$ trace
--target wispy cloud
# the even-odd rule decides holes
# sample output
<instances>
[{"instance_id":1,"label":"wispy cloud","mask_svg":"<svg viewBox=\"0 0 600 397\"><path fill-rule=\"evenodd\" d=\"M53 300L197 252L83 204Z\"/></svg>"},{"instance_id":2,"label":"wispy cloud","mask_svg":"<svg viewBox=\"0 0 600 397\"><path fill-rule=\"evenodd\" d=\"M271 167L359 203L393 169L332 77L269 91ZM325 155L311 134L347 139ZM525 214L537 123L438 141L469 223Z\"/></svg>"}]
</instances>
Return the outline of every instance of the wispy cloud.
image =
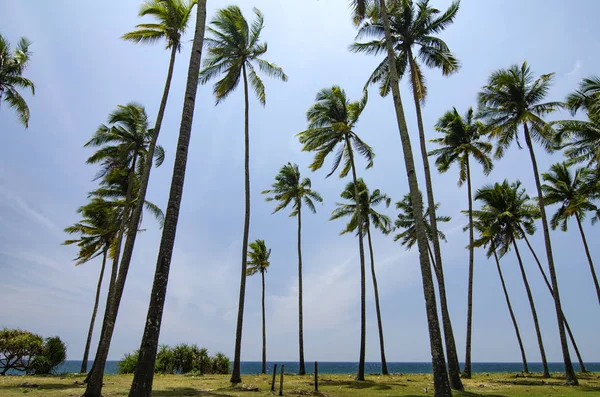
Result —
<instances>
[{"instance_id":1,"label":"wispy cloud","mask_svg":"<svg viewBox=\"0 0 600 397\"><path fill-rule=\"evenodd\" d=\"M574 76L578 75L583 66L583 62L580 60L576 60L576 61L572 69L572 70L565 74L568 76Z\"/></svg>"},{"instance_id":2,"label":"wispy cloud","mask_svg":"<svg viewBox=\"0 0 600 397\"><path fill-rule=\"evenodd\" d=\"M17 194L3 187L0 187L0 196L4 198L3 202L5 206L8 206L12 210L22 216L26 217L27 219L43 225L52 230L56 230L55 224L43 214L34 208L25 200Z\"/></svg>"}]
</instances>

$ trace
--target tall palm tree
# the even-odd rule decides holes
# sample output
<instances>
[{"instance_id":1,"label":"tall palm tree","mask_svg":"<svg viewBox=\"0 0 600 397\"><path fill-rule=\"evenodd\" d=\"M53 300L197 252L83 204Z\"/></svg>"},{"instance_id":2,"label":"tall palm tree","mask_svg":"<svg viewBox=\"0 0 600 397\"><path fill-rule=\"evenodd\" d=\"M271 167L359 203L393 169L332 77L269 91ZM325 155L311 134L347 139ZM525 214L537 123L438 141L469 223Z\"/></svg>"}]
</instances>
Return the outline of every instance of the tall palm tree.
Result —
<instances>
[{"instance_id":1,"label":"tall palm tree","mask_svg":"<svg viewBox=\"0 0 600 397\"><path fill-rule=\"evenodd\" d=\"M416 108L421 154L424 166L428 206L432 209L429 220L435 232L437 226L435 219L435 201L429 167L421 110L421 104L425 101L426 89L420 61L431 67L439 68L446 75L456 72L460 66L445 42L435 35L446 29L453 21L459 8L459 1L453 2L447 10L439 16L440 11L430 7L427 0L414 2L411 0L389 1L387 8L384 0L379 0L379 4L368 2L372 7L366 9L370 20L365 22L358 32L357 39L368 37L375 38L369 43L356 43L350 47L352 51L373 54L387 51L387 56L372 74L367 83L380 83L380 93L385 96L392 90L400 131L406 130L404 114L402 107L398 82L408 69ZM450 376L450 385L454 390L464 390L461 379L458 357L448 309L442 304L442 316L448 361L448 369ZM434 239L433 244L435 257L442 276L438 283L444 284L442 260L439 242ZM407 160L407 170L412 159L412 152ZM416 201L418 189L411 193ZM409 143L407 135L404 142ZM442 390L440 395L447 393ZM418 45L419 51L414 50Z\"/></svg>"},{"instance_id":2,"label":"tall palm tree","mask_svg":"<svg viewBox=\"0 0 600 397\"><path fill-rule=\"evenodd\" d=\"M566 120L556 122L558 139L565 150L565 156L569 159L569 163L584 163L589 167L593 167L597 170L600 170L600 112L588 112L588 121L578 120Z\"/></svg>"},{"instance_id":3,"label":"tall palm tree","mask_svg":"<svg viewBox=\"0 0 600 397\"><path fill-rule=\"evenodd\" d=\"M266 201L271 201L276 200L278 204L273 213L277 212L292 204L292 211L289 216L296 216L298 220L297 245L298 253L298 274L299 324L299 374L303 376L306 372L304 358L303 317L303 298L301 238L301 212L303 202L311 212L316 213L316 209L312 200L319 202L324 201L318 191L312 190L311 181L308 177L302 178L297 164L288 163L281 168L277 176L275 177L276 181L272 186L272 190L264 190L261 194L268 194L273 196L267 197Z\"/></svg>"},{"instance_id":4,"label":"tall palm tree","mask_svg":"<svg viewBox=\"0 0 600 397\"><path fill-rule=\"evenodd\" d=\"M591 76L582 80L577 91L568 95L566 102L567 107L569 108L574 115L578 110L582 109L587 112L600 113L600 76Z\"/></svg>"},{"instance_id":5,"label":"tall palm tree","mask_svg":"<svg viewBox=\"0 0 600 397\"><path fill-rule=\"evenodd\" d=\"M243 318L247 264L247 254L250 214L249 136L249 84L252 88L263 107L266 102L265 88L262 80L256 72L254 64L265 74L283 81L287 81L287 76L280 67L261 58L267 51L267 43L260 43L260 37L264 24L264 19L262 14L258 9L254 8L256 19L250 27L238 6L230 6L219 10L207 29L211 36L205 39L208 54L203 63L203 69L200 73L200 82L204 84L213 79L220 78L215 84L213 90L217 105L235 90L242 78L244 85L245 121L244 129L245 151L245 213L242 246L242 263L234 359L231 383L241 383L240 367Z\"/></svg>"},{"instance_id":6,"label":"tall palm tree","mask_svg":"<svg viewBox=\"0 0 600 397\"><path fill-rule=\"evenodd\" d=\"M540 212L538 206L532 204L530 198L522 188L520 181L510 184L506 179L501 183L485 186L477 190L475 199L483 203L481 208L473 212L474 216L482 223L489 225L488 235L494 235L494 245L499 251L502 256L513 247L517 258L530 305L542 361L544 377L550 377L546 356L534 301L521 256L516 241L527 234L532 235L535 231L535 221L539 216ZM561 311L561 325L563 323Z\"/></svg>"},{"instance_id":7,"label":"tall palm tree","mask_svg":"<svg viewBox=\"0 0 600 397\"><path fill-rule=\"evenodd\" d=\"M339 219L345 217L350 217L350 220L341 234L357 231L358 227L358 223L361 222L363 233L366 231L368 241L375 301L379 335L381 359L382 371L382 375L389 375L385 353L384 339L379 297L379 293L375 269L374 256L371 235L371 225L376 229L387 235L391 232L391 222L389 217L378 212L373 208L384 202L387 208L392 200L378 189L370 193L364 181L361 177L358 181L359 201L361 207L360 212L363 219L359 222L358 215L357 206L355 198L355 189L354 182L349 182L340 196L344 199L350 201L350 203L336 203L337 207L333 212L330 220Z\"/></svg>"},{"instance_id":8,"label":"tall palm tree","mask_svg":"<svg viewBox=\"0 0 600 397\"><path fill-rule=\"evenodd\" d=\"M89 354L93 332L99 301L106 263L110 248L113 246L114 241L120 222L118 218L120 213L114 208L104 204L104 200L95 197L92 203L85 206L80 207L78 211L84 219L64 229L66 233L79 235L79 239L71 239L67 240L62 244L69 245L76 244L79 248L79 252L78 256L75 260L76 265L80 265L86 263L97 256L102 255L102 263L96 290L95 299L82 362L80 373L86 373Z\"/></svg>"},{"instance_id":9,"label":"tall palm tree","mask_svg":"<svg viewBox=\"0 0 600 397\"><path fill-rule=\"evenodd\" d=\"M143 165L148 157L152 157L158 166L164 161L164 150L158 145L151 156L149 150L152 134L144 107L136 102L119 106L108 118L109 125L101 125L84 147L100 147L88 160L88 164L101 164L101 169L96 178L102 178L101 187L92 195L102 197L122 194L122 209L121 222L116 238L113 259L113 265L101 335L92 369L86 379L87 383L86 396L100 396L105 366L120 303L126 281L128 266L117 266L121 251L123 238L128 228L133 228L137 234L139 222L132 223L131 210L138 201L139 179L143 172Z\"/></svg>"},{"instance_id":10,"label":"tall palm tree","mask_svg":"<svg viewBox=\"0 0 600 397\"><path fill-rule=\"evenodd\" d=\"M567 385L577 385L578 381L571 362L562 315L562 311L547 218L544 204L539 173L533 143L533 139L547 151L553 151L555 144L554 129L541 118L562 106L560 102L543 102L548 92L554 74L545 74L536 79L525 61L521 66L514 65L506 69L501 69L492 73L487 84L479 94L480 114L491 129L490 133L492 137L497 139L496 157L502 157L506 149L515 141L519 144L518 133L521 126L523 127L524 137L531 158L537 191L547 258L554 295L554 301L565 368Z\"/></svg>"},{"instance_id":11,"label":"tall palm tree","mask_svg":"<svg viewBox=\"0 0 600 397\"><path fill-rule=\"evenodd\" d=\"M471 156L481 164L485 175L489 175L493 167L493 163L489 155L492 150L492 146L489 142L485 142L480 139L484 132L484 126L481 122L475 121L473 109L470 107L463 118L459 113L455 108L445 113L436 124L436 130L445 136L430 141L438 144L442 147L429 152L429 156L437 156L436 163L438 170L442 173L446 172L454 162L459 165L459 174L458 185L462 186L463 182L467 182L469 226L469 247L467 323L466 342L466 355L463 376L467 378L471 377L472 304L473 300L474 254L474 237L472 213L472 191L470 161Z\"/></svg>"},{"instance_id":12,"label":"tall palm tree","mask_svg":"<svg viewBox=\"0 0 600 397\"><path fill-rule=\"evenodd\" d=\"M270 264L269 260L271 249L267 249L264 240L256 240L249 244L250 251L248 253L248 262L247 275L251 276L260 272L262 281L262 361L262 373L266 375L266 333L265 310L265 274Z\"/></svg>"},{"instance_id":13,"label":"tall palm tree","mask_svg":"<svg viewBox=\"0 0 600 397\"><path fill-rule=\"evenodd\" d=\"M11 52L10 43L0 33L0 107L3 101L16 110L19 116L19 119L27 129L30 115L30 111L26 102L17 89L30 89L33 95L35 93L34 82L22 76L23 73L29 65L31 52L29 51L30 41L23 37L20 40L15 49Z\"/></svg>"},{"instance_id":14,"label":"tall palm tree","mask_svg":"<svg viewBox=\"0 0 600 397\"><path fill-rule=\"evenodd\" d=\"M396 203L396 208L399 212L395 221L395 229L402 229L403 231L394 237L394 241L401 240L401 245L405 246L408 251L417 243L416 224L416 216L410 195L406 194L401 201ZM428 220L430 211L428 207L423 213L428 241L428 252L437 277L439 277L439 272L436 265L433 252L429 243L433 240L433 230ZM451 216L442 216L436 215L436 221L445 223L451 220ZM446 241L446 237L444 233L438 229L437 231L438 239L442 241ZM436 203L436 209L440 207L440 203Z\"/></svg>"},{"instance_id":15,"label":"tall palm tree","mask_svg":"<svg viewBox=\"0 0 600 397\"><path fill-rule=\"evenodd\" d=\"M131 397L150 397L152 393L152 385L158 345L158 339L161 325L170 268L184 183L189 143L191 136L201 58L204 41L206 14L206 0L197 0L196 26L191 51L179 136L167 209L157 261L147 318L139 352L139 358L129 395Z\"/></svg>"},{"instance_id":16,"label":"tall palm tree","mask_svg":"<svg viewBox=\"0 0 600 397\"><path fill-rule=\"evenodd\" d=\"M544 194L543 200L545 205L561 204L560 206L552 217L550 223L553 230L560 226L562 231L567 231L568 220L573 217L576 220L590 268L599 303L600 303L600 287L584 231L582 226L582 222L585 218L586 212L597 212L598 208L592 203L592 196L596 193L590 187L589 181L592 176L592 172L586 168L577 168L572 174L567 164L563 162L552 165L549 172L542 174L542 178L546 183L542 185L542 190Z\"/></svg>"},{"instance_id":17,"label":"tall palm tree","mask_svg":"<svg viewBox=\"0 0 600 397\"><path fill-rule=\"evenodd\" d=\"M308 129L298 134L299 140L303 146L302 150L316 152L313 162L309 167L314 171L322 167L327 156L337 148L332 168L327 177L331 176L343 162L340 177L346 177L351 170L355 189L354 193L355 201L359 202L358 180L356 170L354 153L357 152L368 160L367 169L373 166L374 153L371 147L361 140L354 130L361 114L366 106L368 97L366 91L360 101L351 102L347 99L345 91L338 86L320 90L316 96L316 103L307 111ZM362 224L358 223L358 228L361 281L361 337L359 359L359 366L356 379L360 381L364 380L364 369L366 342L366 295L365 267ZM361 207L357 206L357 219L361 219Z\"/></svg>"},{"instance_id":18,"label":"tall palm tree","mask_svg":"<svg viewBox=\"0 0 600 397\"><path fill-rule=\"evenodd\" d=\"M494 217L487 217L483 216L474 220L470 220L470 223L467 227L476 229L479 233L479 237L472 242L473 246L487 248L487 256L488 258L493 255L507 305L512 322L514 327L522 358L523 366L523 373L529 374L527 359L518 324L512 306L501 267L496 247L498 236L494 231L495 221Z\"/></svg>"}]
</instances>

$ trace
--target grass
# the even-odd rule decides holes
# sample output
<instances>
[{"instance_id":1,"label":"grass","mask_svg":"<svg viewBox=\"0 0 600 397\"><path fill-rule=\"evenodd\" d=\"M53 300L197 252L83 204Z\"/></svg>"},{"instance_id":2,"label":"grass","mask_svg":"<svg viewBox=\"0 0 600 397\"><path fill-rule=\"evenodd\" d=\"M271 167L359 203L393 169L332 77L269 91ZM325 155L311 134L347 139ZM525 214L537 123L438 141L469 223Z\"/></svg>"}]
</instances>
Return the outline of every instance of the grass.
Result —
<instances>
[{"instance_id":1,"label":"grass","mask_svg":"<svg viewBox=\"0 0 600 397\"><path fill-rule=\"evenodd\" d=\"M319 394L315 394L313 379L309 374L305 376L285 375L284 384L284 396L317 395L331 397L385 396L396 397L433 396L432 379L430 375L395 375L387 376L369 375L364 382L353 381L353 375L330 375L324 374L319 377ZM558 373L548 380L536 375L525 377L517 377L513 374L482 374L463 380L467 391L460 393L456 392L453 396L464 397L513 397L520 396L539 397L546 396L585 397L600 396L600 373L580 374L580 387L564 387L564 378ZM244 384L233 388L228 381L230 376L216 375L196 377L177 375L155 376L153 396L158 397L202 396L210 397L217 396L271 396L270 387L272 375L243 375ZM10 376L0 377L0 396L7 397L21 396L25 393L29 396L81 396L85 387L82 375L69 375L46 377L20 376ZM106 375L103 396L127 396L132 379L132 375Z\"/></svg>"}]
</instances>

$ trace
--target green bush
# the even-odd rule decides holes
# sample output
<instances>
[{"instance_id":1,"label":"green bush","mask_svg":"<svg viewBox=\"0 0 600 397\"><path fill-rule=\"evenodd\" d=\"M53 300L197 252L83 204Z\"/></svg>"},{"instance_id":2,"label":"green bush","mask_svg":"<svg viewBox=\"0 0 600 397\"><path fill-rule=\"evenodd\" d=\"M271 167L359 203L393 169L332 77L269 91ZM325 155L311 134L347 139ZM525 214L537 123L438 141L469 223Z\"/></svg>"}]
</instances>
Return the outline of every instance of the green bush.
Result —
<instances>
[{"instance_id":1,"label":"green bush","mask_svg":"<svg viewBox=\"0 0 600 397\"><path fill-rule=\"evenodd\" d=\"M117 367L117 372L120 374L130 374L134 373L136 368L139 357L139 350L136 350L133 354L126 353L122 360L118 362Z\"/></svg>"},{"instance_id":2,"label":"green bush","mask_svg":"<svg viewBox=\"0 0 600 397\"><path fill-rule=\"evenodd\" d=\"M174 373L175 365L175 355L173 350L167 345L161 345L158 350L157 355L155 367L155 373L168 374Z\"/></svg>"},{"instance_id":3,"label":"green bush","mask_svg":"<svg viewBox=\"0 0 600 397\"><path fill-rule=\"evenodd\" d=\"M230 374L230 360L225 355L221 353L217 353L214 357L210 359L210 372L206 372L204 373L217 374Z\"/></svg>"},{"instance_id":4,"label":"green bush","mask_svg":"<svg viewBox=\"0 0 600 397\"><path fill-rule=\"evenodd\" d=\"M66 358L66 344L57 336L44 339L40 336L20 329L9 329L5 328L0 331L0 375L6 374L9 370L13 370L36 374L49 374L58 366L64 362Z\"/></svg>"}]
</instances>

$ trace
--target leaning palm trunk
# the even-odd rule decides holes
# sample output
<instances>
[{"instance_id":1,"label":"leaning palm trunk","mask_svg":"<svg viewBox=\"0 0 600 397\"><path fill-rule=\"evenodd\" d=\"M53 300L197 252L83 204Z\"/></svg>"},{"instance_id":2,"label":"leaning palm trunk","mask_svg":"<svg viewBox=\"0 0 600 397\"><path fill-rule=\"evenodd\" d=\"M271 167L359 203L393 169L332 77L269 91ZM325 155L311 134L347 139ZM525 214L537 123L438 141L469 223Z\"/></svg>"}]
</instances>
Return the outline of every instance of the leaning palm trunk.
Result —
<instances>
[{"instance_id":1,"label":"leaning palm trunk","mask_svg":"<svg viewBox=\"0 0 600 397\"><path fill-rule=\"evenodd\" d=\"M578 385L578 381L572 365L566 337L557 279L553 257L552 249L546 212L543 202L543 196L537 163L527 123L523 123L526 143L528 147L532 163L538 196L538 201L541 214L542 225L550 275L558 324L560 341L562 350L566 376L566 383L569 385Z\"/></svg>"},{"instance_id":2,"label":"leaning palm trunk","mask_svg":"<svg viewBox=\"0 0 600 397\"><path fill-rule=\"evenodd\" d=\"M346 134L345 138L350 160L354 186L355 203L357 203L356 208L358 223L359 252L360 258L361 299L361 324L359 362L359 366L356 380L364 381L366 342L366 277L364 251L363 234L361 219L360 200L358 185L353 152L348 134Z\"/></svg>"},{"instance_id":3,"label":"leaning palm trunk","mask_svg":"<svg viewBox=\"0 0 600 397\"><path fill-rule=\"evenodd\" d=\"M301 204L299 201L298 206L298 215L297 213L298 221L298 271L299 289L298 293L299 299L299 375L305 375L304 347L303 338L303 309L302 268L301 238Z\"/></svg>"},{"instance_id":4,"label":"leaning palm trunk","mask_svg":"<svg viewBox=\"0 0 600 397\"><path fill-rule=\"evenodd\" d=\"M523 363L523 371L526 375L529 373L527 361L525 352L519 329L517 321L512 308L505 282L502 272L499 260L495 249L493 252L498 272L501 282L506 301L509 311L515 330L516 335L518 342L521 354Z\"/></svg>"},{"instance_id":5,"label":"leaning palm trunk","mask_svg":"<svg viewBox=\"0 0 600 397\"><path fill-rule=\"evenodd\" d=\"M461 391L464 390L460 376L460 368L452 326L447 304L441 252L438 235L434 196L425 138L418 85L416 81L416 70L412 53L409 49L408 56L410 65L411 77L413 81L413 96L415 105L419 135L420 148L423 162L429 215L432 233L432 239L435 261L435 265L439 273L438 282L442 319L448 364L448 369L450 385L453 389ZM467 360L465 363L465 377L470 378L470 343L467 344ZM470 337L470 326L467 330L468 339Z\"/></svg>"},{"instance_id":6,"label":"leaning palm trunk","mask_svg":"<svg viewBox=\"0 0 600 397\"><path fill-rule=\"evenodd\" d=\"M579 216L577 213L575 217L576 218L578 226L584 246L585 252L587 257L591 272L593 281L594 282L599 303L600 303L600 287L597 276L595 271L593 262L590 254L589 249Z\"/></svg>"},{"instance_id":7,"label":"leaning palm trunk","mask_svg":"<svg viewBox=\"0 0 600 397\"><path fill-rule=\"evenodd\" d=\"M435 397L444 397L453 395L449 384L440 330L432 275L427 250L427 239L422 212L422 207L411 144L399 88L399 77L394 60L395 55L392 43L390 24L387 12L385 0L378 0L385 33L387 54L394 105L399 131L409 186L409 191L415 214L415 225L424 293L430 340Z\"/></svg>"},{"instance_id":8,"label":"leaning palm trunk","mask_svg":"<svg viewBox=\"0 0 600 397\"><path fill-rule=\"evenodd\" d=\"M584 373L588 372L585 366L576 342L568 322L563 312L561 312L564 321L565 327L570 339L579 362L581 372ZM524 238L530 251L531 252L544 279L546 285L551 295L554 296L553 291L545 272L537 255L533 249L528 239L524 233Z\"/></svg>"},{"instance_id":9,"label":"leaning palm trunk","mask_svg":"<svg viewBox=\"0 0 600 397\"><path fill-rule=\"evenodd\" d=\"M550 377L545 351L538 319L534 301L533 297L528 281L521 257L516 243L514 238L512 242L517 257L520 269L530 305L531 310L535 328L542 361L543 369L543 377Z\"/></svg>"},{"instance_id":10,"label":"leaning palm trunk","mask_svg":"<svg viewBox=\"0 0 600 397\"><path fill-rule=\"evenodd\" d=\"M245 107L245 212L243 236L242 247L242 262L238 311L236 333L234 360L232 375L230 381L232 383L241 383L241 348L243 324L243 319L245 299L246 278L247 266L247 250L249 235L250 211L250 185L249 162L249 98L246 68L245 64L242 66L243 72Z\"/></svg>"},{"instance_id":11,"label":"leaning palm trunk","mask_svg":"<svg viewBox=\"0 0 600 397\"><path fill-rule=\"evenodd\" d=\"M467 317L466 347L465 362L463 374L464 378L471 378L471 357L472 335L472 318L473 296L474 263L474 241L473 218L472 191L469 158L467 154L466 163L468 192L469 230L469 247L468 292ZM524 362L525 372L527 373L527 367L523 352L522 351ZM509 305L508 299L508 295L506 295L507 301Z\"/></svg>"},{"instance_id":12,"label":"leaning palm trunk","mask_svg":"<svg viewBox=\"0 0 600 397\"><path fill-rule=\"evenodd\" d=\"M103 256L101 268L96 291L95 300L94 306L91 319L83 358L80 373L86 373L89 353L93 332L99 301L102 283L104 275L107 256L108 250L108 246L105 245L103 252Z\"/></svg>"},{"instance_id":13,"label":"leaning palm trunk","mask_svg":"<svg viewBox=\"0 0 600 397\"><path fill-rule=\"evenodd\" d=\"M172 181L154 279L144 332L139 352L139 358L129 396L134 397L149 397L152 393L152 387L156 356L165 300L171 261L175 239L179 213L184 183L188 151L191 134L198 82L198 76L204 39L206 14L206 0L199 0L197 4L197 19L188 72L179 137L173 171Z\"/></svg>"},{"instance_id":14,"label":"leaning palm trunk","mask_svg":"<svg viewBox=\"0 0 600 397\"><path fill-rule=\"evenodd\" d=\"M261 298L262 306L262 374L266 374L266 333L265 310L265 284L264 271L261 271L262 285L262 300Z\"/></svg>"},{"instance_id":15,"label":"leaning palm trunk","mask_svg":"<svg viewBox=\"0 0 600 397\"><path fill-rule=\"evenodd\" d=\"M375 301L377 318L379 335L381 357L382 375L390 375L387 367L387 362L385 356L384 339L382 323L380 308L379 298L378 287L376 276L373 251L370 230L370 226L367 226L367 233L369 249L371 264L371 271L373 283Z\"/></svg>"},{"instance_id":16,"label":"leaning palm trunk","mask_svg":"<svg viewBox=\"0 0 600 397\"><path fill-rule=\"evenodd\" d=\"M123 293L125 279L122 270L122 266L118 266L124 234L127 227L131 211L130 211L133 198L133 189L137 157L134 155L129 173L124 206L117 239L115 243L113 266L103 321L100 338L92 369L88 374L85 380L88 384L84 393L84 397L101 397L103 382L104 371L116 320L119 303Z\"/></svg>"}]
</instances>

